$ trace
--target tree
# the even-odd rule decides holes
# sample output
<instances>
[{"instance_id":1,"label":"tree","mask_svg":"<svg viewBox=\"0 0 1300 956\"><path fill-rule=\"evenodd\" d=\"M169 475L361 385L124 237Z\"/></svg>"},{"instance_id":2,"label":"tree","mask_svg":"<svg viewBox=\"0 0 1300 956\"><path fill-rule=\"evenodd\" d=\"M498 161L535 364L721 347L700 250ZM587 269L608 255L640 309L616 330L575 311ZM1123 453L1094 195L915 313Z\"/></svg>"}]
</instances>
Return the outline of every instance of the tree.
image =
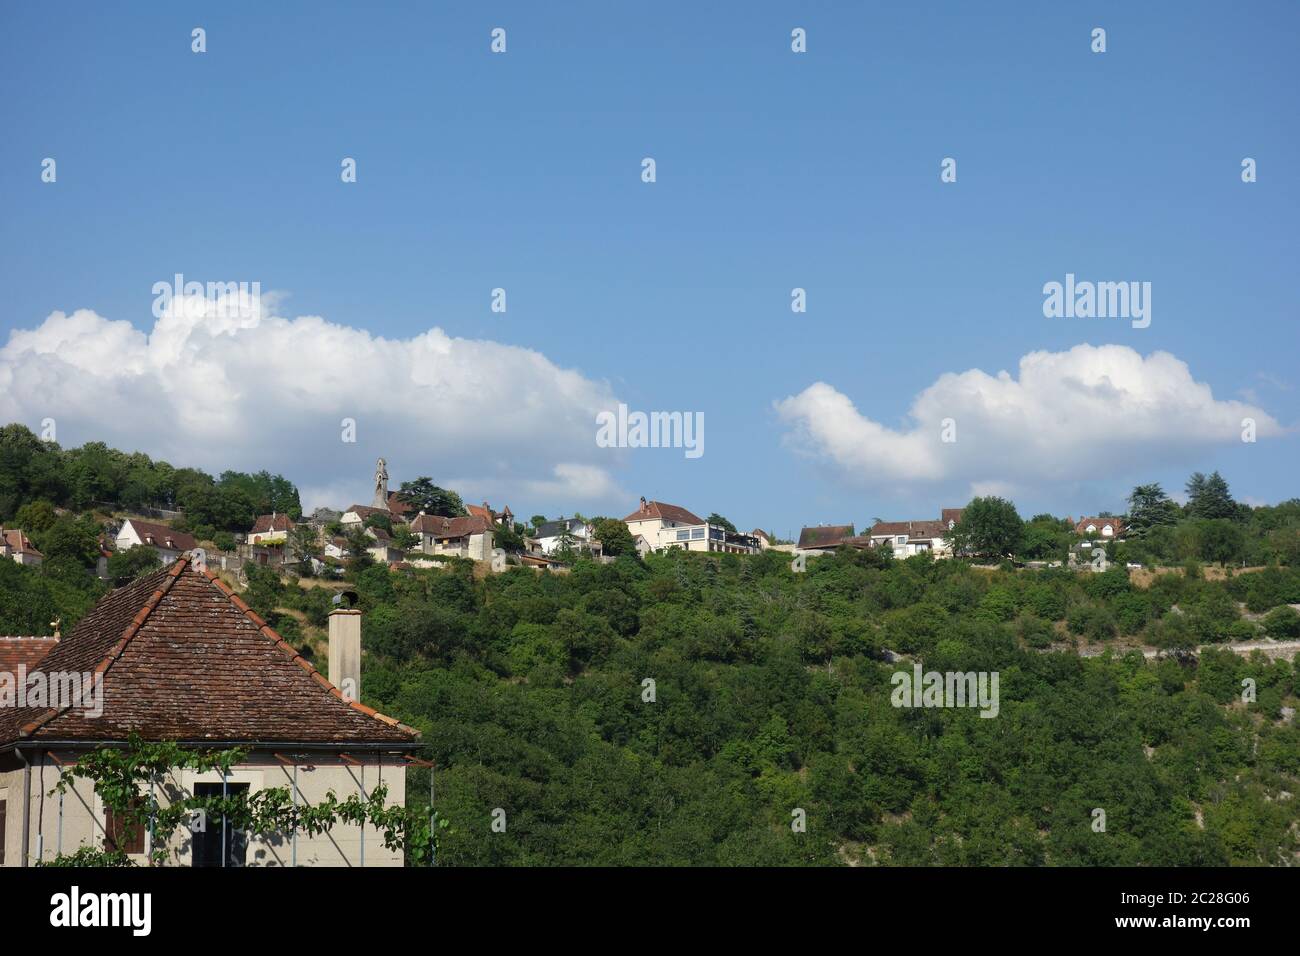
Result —
<instances>
[{"instance_id":1,"label":"tree","mask_svg":"<svg viewBox=\"0 0 1300 956\"><path fill-rule=\"evenodd\" d=\"M603 554L614 557L626 554L634 554L636 550L634 539L626 523L620 520L611 518L597 518L594 522L594 537L601 542Z\"/></svg>"},{"instance_id":2,"label":"tree","mask_svg":"<svg viewBox=\"0 0 1300 956\"><path fill-rule=\"evenodd\" d=\"M1179 511L1177 504L1167 497L1159 483L1152 483L1135 487L1129 497L1129 513L1127 521L1128 534L1133 537L1144 537L1157 527L1174 525L1178 521Z\"/></svg>"},{"instance_id":3,"label":"tree","mask_svg":"<svg viewBox=\"0 0 1300 956\"><path fill-rule=\"evenodd\" d=\"M1039 514L1024 525L1024 536L1019 553L1029 559L1053 559L1064 560L1074 537L1073 528L1063 519L1058 519L1049 514Z\"/></svg>"},{"instance_id":4,"label":"tree","mask_svg":"<svg viewBox=\"0 0 1300 956\"><path fill-rule=\"evenodd\" d=\"M429 515L456 517L467 515L467 511L460 496L454 492L434 485L432 479L427 476L421 476L413 481L402 482L398 494L398 499L417 511L422 511Z\"/></svg>"},{"instance_id":5,"label":"tree","mask_svg":"<svg viewBox=\"0 0 1300 956\"><path fill-rule=\"evenodd\" d=\"M214 486L196 487L186 491L179 502L185 513L185 523L191 529L206 527L217 530L246 532L252 525L258 513L257 504L250 493L237 485L222 487Z\"/></svg>"},{"instance_id":6,"label":"tree","mask_svg":"<svg viewBox=\"0 0 1300 956\"><path fill-rule=\"evenodd\" d=\"M1017 512L1013 503L1000 497L991 496L973 499L963 511L962 518L953 529L950 536L955 553L984 558L1005 558L1020 552L1024 536L1024 525Z\"/></svg>"},{"instance_id":7,"label":"tree","mask_svg":"<svg viewBox=\"0 0 1300 956\"><path fill-rule=\"evenodd\" d=\"M100 529L89 515L77 519L65 513L33 535L33 541L47 560L68 559L88 568L95 568L100 552L98 537Z\"/></svg>"},{"instance_id":8,"label":"tree","mask_svg":"<svg viewBox=\"0 0 1300 956\"><path fill-rule=\"evenodd\" d=\"M288 545L290 549L300 562L307 562L313 558L320 559L321 555L318 532L312 525L300 523L293 526L288 535Z\"/></svg>"},{"instance_id":9,"label":"tree","mask_svg":"<svg viewBox=\"0 0 1300 956\"><path fill-rule=\"evenodd\" d=\"M706 523L718 527L720 527L731 533L736 533L737 529L729 520L714 511L706 519Z\"/></svg>"},{"instance_id":10,"label":"tree","mask_svg":"<svg viewBox=\"0 0 1300 956\"><path fill-rule=\"evenodd\" d=\"M366 516L363 523L363 527L368 528L380 528L391 535L393 531L393 520L391 515L386 512L376 512Z\"/></svg>"},{"instance_id":11,"label":"tree","mask_svg":"<svg viewBox=\"0 0 1300 956\"><path fill-rule=\"evenodd\" d=\"M516 522L513 526L498 525L494 527L493 532L495 546L504 550L509 553L519 553L523 551L525 546L524 536L525 526Z\"/></svg>"},{"instance_id":12,"label":"tree","mask_svg":"<svg viewBox=\"0 0 1300 956\"><path fill-rule=\"evenodd\" d=\"M1189 516L1202 519L1235 519L1239 517L1239 506L1232 498L1226 481L1216 470L1208 477L1198 471L1188 479L1186 490L1189 497L1187 512Z\"/></svg>"},{"instance_id":13,"label":"tree","mask_svg":"<svg viewBox=\"0 0 1300 956\"><path fill-rule=\"evenodd\" d=\"M114 587L120 587L143 575L161 567L161 561L155 548L144 545L136 545L125 551L116 551L111 554L107 563L107 571L110 581Z\"/></svg>"}]
</instances>

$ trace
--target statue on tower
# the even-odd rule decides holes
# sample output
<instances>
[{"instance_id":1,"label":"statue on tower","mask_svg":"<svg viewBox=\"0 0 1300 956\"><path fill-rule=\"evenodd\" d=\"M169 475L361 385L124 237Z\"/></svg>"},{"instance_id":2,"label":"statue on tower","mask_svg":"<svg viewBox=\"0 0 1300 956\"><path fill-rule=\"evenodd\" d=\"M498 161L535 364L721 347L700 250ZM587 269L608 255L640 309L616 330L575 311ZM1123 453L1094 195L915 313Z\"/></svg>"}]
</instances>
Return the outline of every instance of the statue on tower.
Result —
<instances>
[{"instance_id":1,"label":"statue on tower","mask_svg":"<svg viewBox=\"0 0 1300 956\"><path fill-rule=\"evenodd\" d=\"M378 458L374 478L374 499L371 507L388 510L388 476L385 459Z\"/></svg>"}]
</instances>

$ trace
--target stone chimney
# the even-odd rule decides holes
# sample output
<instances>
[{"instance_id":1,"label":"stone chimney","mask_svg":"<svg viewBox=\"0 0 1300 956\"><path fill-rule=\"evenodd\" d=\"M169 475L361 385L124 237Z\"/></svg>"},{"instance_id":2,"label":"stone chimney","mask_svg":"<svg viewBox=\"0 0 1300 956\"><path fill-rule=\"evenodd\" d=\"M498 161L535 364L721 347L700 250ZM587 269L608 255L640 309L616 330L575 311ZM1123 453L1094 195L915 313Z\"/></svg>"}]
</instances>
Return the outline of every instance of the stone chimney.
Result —
<instances>
[{"instance_id":1,"label":"stone chimney","mask_svg":"<svg viewBox=\"0 0 1300 956\"><path fill-rule=\"evenodd\" d=\"M328 675L330 682L340 689L345 699L356 702L360 698L361 654L361 611L353 608L336 608L328 614Z\"/></svg>"}]
</instances>

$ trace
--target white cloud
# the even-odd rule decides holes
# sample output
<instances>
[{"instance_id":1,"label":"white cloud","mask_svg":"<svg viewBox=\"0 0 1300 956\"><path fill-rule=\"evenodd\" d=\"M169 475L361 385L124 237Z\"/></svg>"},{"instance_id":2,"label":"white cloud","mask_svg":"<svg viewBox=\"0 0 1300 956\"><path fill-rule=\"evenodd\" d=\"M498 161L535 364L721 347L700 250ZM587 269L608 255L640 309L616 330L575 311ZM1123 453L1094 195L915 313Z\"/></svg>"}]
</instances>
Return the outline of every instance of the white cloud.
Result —
<instances>
[{"instance_id":1,"label":"white cloud","mask_svg":"<svg viewBox=\"0 0 1300 956\"><path fill-rule=\"evenodd\" d=\"M285 474L302 488L305 506L369 501L369 479L376 456L386 456L394 483L426 473L476 502L485 496L519 496L519 507L568 509L623 503L607 470L609 451L595 447L595 413L617 402L608 384L561 367L539 352L492 341L455 338L436 327L408 339L389 339L313 316L288 319L274 314L275 300L265 295L232 319L220 303L176 299L147 334L125 321L111 321L89 310L54 312L34 329L15 329L0 351L0 422L21 421L36 429L45 417L56 420L60 444L68 446L92 440L211 470L264 468ZM341 442L343 418L356 419L356 444Z\"/></svg>"},{"instance_id":2,"label":"white cloud","mask_svg":"<svg viewBox=\"0 0 1300 956\"><path fill-rule=\"evenodd\" d=\"M816 382L800 393L773 403L791 446L825 464L853 486L878 489L894 482L964 483L975 493L1005 493L1037 484L1115 473L1139 464L1139 471L1161 464L1195 463L1201 448L1241 442L1242 418L1254 418L1259 440L1281 435L1286 430L1262 409L1239 401L1215 400L1209 386L1194 380L1186 364L1166 351L1143 356L1129 347L1080 345L1063 352L1033 352L1021 358L1017 378L1002 370L994 377L978 369L945 374L919 394L910 407L907 426L895 430L870 419L846 395L824 382ZM956 422L956 442L940 441L945 418Z\"/></svg>"}]
</instances>

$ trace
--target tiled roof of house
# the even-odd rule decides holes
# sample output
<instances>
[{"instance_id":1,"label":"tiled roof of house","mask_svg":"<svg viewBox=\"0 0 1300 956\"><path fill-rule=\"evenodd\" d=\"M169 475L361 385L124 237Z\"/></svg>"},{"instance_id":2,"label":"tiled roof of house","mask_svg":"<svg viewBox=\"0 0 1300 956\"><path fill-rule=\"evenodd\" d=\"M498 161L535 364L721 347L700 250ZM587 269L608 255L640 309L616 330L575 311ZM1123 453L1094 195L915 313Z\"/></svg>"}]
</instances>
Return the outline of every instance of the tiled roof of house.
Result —
<instances>
[{"instance_id":1,"label":"tiled roof of house","mask_svg":"<svg viewBox=\"0 0 1300 956\"><path fill-rule=\"evenodd\" d=\"M854 535L854 526L850 525L832 526L828 525L802 528L797 547L802 548L821 548L838 546L844 539Z\"/></svg>"},{"instance_id":2,"label":"tiled roof of house","mask_svg":"<svg viewBox=\"0 0 1300 956\"><path fill-rule=\"evenodd\" d=\"M399 748L415 744L418 732L357 702L351 702L226 586L209 572L196 570L186 554L171 565L107 594L42 661L42 671L102 674L103 715L92 719L83 708L30 708L0 710L0 748L22 740L95 742L125 740L132 731L149 740L169 739L184 742L387 745Z\"/></svg>"},{"instance_id":3,"label":"tiled roof of house","mask_svg":"<svg viewBox=\"0 0 1300 956\"><path fill-rule=\"evenodd\" d=\"M670 504L642 499L641 506L635 511L624 518L625 522L659 519L686 524L703 524L704 520L682 507Z\"/></svg>"},{"instance_id":4,"label":"tiled roof of house","mask_svg":"<svg viewBox=\"0 0 1300 956\"><path fill-rule=\"evenodd\" d=\"M0 529L0 536L7 547L11 552L22 554L31 554L39 557L43 557L39 551L33 546L23 531L16 529Z\"/></svg>"},{"instance_id":5,"label":"tiled roof of house","mask_svg":"<svg viewBox=\"0 0 1300 956\"><path fill-rule=\"evenodd\" d=\"M911 520L894 522L877 522L872 528L870 534L874 536L889 536L906 535L910 538L920 538L927 539L944 537L948 531L947 523L939 520Z\"/></svg>"},{"instance_id":6,"label":"tiled roof of house","mask_svg":"<svg viewBox=\"0 0 1300 956\"><path fill-rule=\"evenodd\" d=\"M1075 525L1075 532L1081 535L1086 534L1087 525L1094 525L1099 533L1105 525L1111 525L1113 533L1117 536L1123 533L1126 527L1123 519L1114 517L1086 517L1078 520Z\"/></svg>"},{"instance_id":7,"label":"tiled roof of house","mask_svg":"<svg viewBox=\"0 0 1300 956\"><path fill-rule=\"evenodd\" d=\"M256 534L274 532L287 532L292 530L293 522L287 515L274 513L266 515L262 515L257 518L249 534Z\"/></svg>"},{"instance_id":8,"label":"tiled roof of house","mask_svg":"<svg viewBox=\"0 0 1300 956\"><path fill-rule=\"evenodd\" d=\"M198 545L192 534L175 530L165 525L153 523L131 518L124 523L132 526L143 543L171 550L186 551L194 549Z\"/></svg>"},{"instance_id":9,"label":"tiled roof of house","mask_svg":"<svg viewBox=\"0 0 1300 956\"><path fill-rule=\"evenodd\" d=\"M513 518L513 514L508 505L498 512L490 506L487 502L483 502L482 505L466 505L466 509L470 515L485 518L490 522L495 523L500 520L507 520Z\"/></svg>"},{"instance_id":10,"label":"tiled roof of house","mask_svg":"<svg viewBox=\"0 0 1300 956\"><path fill-rule=\"evenodd\" d=\"M404 516L413 510L412 506L401 499L396 491L389 494L387 501L388 511L392 514L398 516Z\"/></svg>"},{"instance_id":11,"label":"tiled roof of house","mask_svg":"<svg viewBox=\"0 0 1300 956\"><path fill-rule=\"evenodd\" d=\"M0 674L14 675L15 680L20 666L24 667L30 672L52 650L58 645L60 639L53 637L23 636L0 636Z\"/></svg>"},{"instance_id":12,"label":"tiled roof of house","mask_svg":"<svg viewBox=\"0 0 1300 956\"><path fill-rule=\"evenodd\" d=\"M940 521L947 527L950 522L954 524L960 522L964 512L964 508L945 508L941 510Z\"/></svg>"},{"instance_id":13,"label":"tiled roof of house","mask_svg":"<svg viewBox=\"0 0 1300 956\"><path fill-rule=\"evenodd\" d=\"M490 530L491 522L477 515L473 515L450 518L442 516L419 514L410 524L412 532L432 535L437 538L459 538Z\"/></svg>"}]
</instances>

